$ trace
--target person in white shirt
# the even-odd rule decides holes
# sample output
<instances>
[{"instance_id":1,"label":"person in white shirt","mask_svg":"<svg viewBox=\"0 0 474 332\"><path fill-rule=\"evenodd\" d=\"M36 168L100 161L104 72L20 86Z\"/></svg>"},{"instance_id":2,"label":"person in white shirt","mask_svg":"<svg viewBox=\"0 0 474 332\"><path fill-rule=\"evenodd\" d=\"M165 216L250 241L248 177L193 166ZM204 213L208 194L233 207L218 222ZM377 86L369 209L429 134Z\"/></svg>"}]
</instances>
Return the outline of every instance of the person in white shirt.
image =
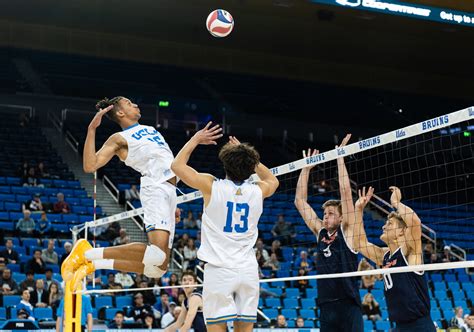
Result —
<instances>
[{"instance_id":1,"label":"person in white shirt","mask_svg":"<svg viewBox=\"0 0 474 332\"><path fill-rule=\"evenodd\" d=\"M198 258L205 262L203 290L203 311L209 332L225 332L229 321L233 321L235 331L251 331L256 320L259 295L259 282L258 265L253 248L258 237L258 221L263 211L263 200L275 192L279 183L271 171L260 162L260 157L255 148L248 144L242 144L234 137L229 137L229 142L223 146L219 153L219 158L223 163L226 179L215 179L212 175L198 172L188 165L191 154L198 145L217 144L216 140L221 136L221 128L217 125L211 128L211 122L206 127L196 133L179 152L171 166L175 174L187 185L202 192L204 201L202 224L201 244L198 253ZM255 183L248 180L255 171L260 180Z\"/></svg>"},{"instance_id":2,"label":"person in white shirt","mask_svg":"<svg viewBox=\"0 0 474 332\"><path fill-rule=\"evenodd\" d=\"M144 213L144 224L149 244L136 242L114 247L100 248L93 248L86 240L82 239L77 242L74 249L62 265L62 276L65 281L72 280L72 288L76 288L83 278L97 269L112 269L142 274L150 278L159 278L167 271L169 257L169 250L172 246L175 231L176 209L176 177L171 170L170 166L173 159L173 153L163 137L154 127L142 125L138 122L141 116L140 110L137 105L127 98L120 96L110 99L106 98L98 102L96 107L98 111L89 125L83 151L83 165L85 173L92 173L105 166L115 155L128 166L141 173L140 197ZM96 152L95 139L97 129L100 125L104 114L119 125L123 130L110 136L100 149Z\"/></svg>"},{"instance_id":3,"label":"person in white shirt","mask_svg":"<svg viewBox=\"0 0 474 332\"><path fill-rule=\"evenodd\" d=\"M134 285L134 281L132 277L127 273L123 271L119 271L115 276L114 280L115 282L116 283L122 285L123 288L128 288Z\"/></svg>"}]
</instances>

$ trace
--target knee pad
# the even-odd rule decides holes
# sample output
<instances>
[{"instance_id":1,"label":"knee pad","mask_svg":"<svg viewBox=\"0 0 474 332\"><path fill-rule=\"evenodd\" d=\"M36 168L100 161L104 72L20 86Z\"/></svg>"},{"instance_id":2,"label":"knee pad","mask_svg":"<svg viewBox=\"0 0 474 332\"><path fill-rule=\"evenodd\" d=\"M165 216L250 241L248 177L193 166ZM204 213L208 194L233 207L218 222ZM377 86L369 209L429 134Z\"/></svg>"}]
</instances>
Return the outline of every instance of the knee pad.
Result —
<instances>
[{"instance_id":1,"label":"knee pad","mask_svg":"<svg viewBox=\"0 0 474 332\"><path fill-rule=\"evenodd\" d=\"M161 266L164 262L166 258L166 254L158 247L154 245L148 245L145 251L142 263L146 266L148 265Z\"/></svg>"},{"instance_id":2,"label":"knee pad","mask_svg":"<svg viewBox=\"0 0 474 332\"><path fill-rule=\"evenodd\" d=\"M160 278L167 272L162 270L157 266L153 265L145 265L144 268L144 275L149 278Z\"/></svg>"}]
</instances>

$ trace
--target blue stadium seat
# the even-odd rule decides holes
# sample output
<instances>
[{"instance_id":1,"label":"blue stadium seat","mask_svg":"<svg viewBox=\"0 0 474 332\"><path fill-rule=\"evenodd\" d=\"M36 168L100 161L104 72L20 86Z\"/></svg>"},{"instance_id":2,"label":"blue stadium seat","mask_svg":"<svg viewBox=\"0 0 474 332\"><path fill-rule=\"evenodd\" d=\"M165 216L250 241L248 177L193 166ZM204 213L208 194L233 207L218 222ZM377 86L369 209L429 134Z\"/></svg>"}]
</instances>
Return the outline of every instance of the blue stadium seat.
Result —
<instances>
[{"instance_id":1,"label":"blue stadium seat","mask_svg":"<svg viewBox=\"0 0 474 332\"><path fill-rule=\"evenodd\" d=\"M304 318L305 319L316 319L316 315L314 310L308 309L301 309L300 312L300 316Z\"/></svg>"},{"instance_id":2,"label":"blue stadium seat","mask_svg":"<svg viewBox=\"0 0 474 332\"><path fill-rule=\"evenodd\" d=\"M287 321L287 327L290 328L295 328L296 326L296 321L294 320L291 320Z\"/></svg>"},{"instance_id":3,"label":"blue stadium seat","mask_svg":"<svg viewBox=\"0 0 474 332\"><path fill-rule=\"evenodd\" d=\"M3 297L3 305L4 307L15 306L20 303L21 299L22 298L18 295L6 295L4 296Z\"/></svg>"},{"instance_id":4,"label":"blue stadium seat","mask_svg":"<svg viewBox=\"0 0 474 332\"><path fill-rule=\"evenodd\" d=\"M278 282L273 282L271 283L271 287L277 288L281 288L285 287L285 282L281 281L276 281Z\"/></svg>"},{"instance_id":5,"label":"blue stadium seat","mask_svg":"<svg viewBox=\"0 0 474 332\"><path fill-rule=\"evenodd\" d=\"M466 313L468 306L465 300L455 300L454 302L454 306L457 307L462 307Z\"/></svg>"},{"instance_id":6,"label":"blue stadium seat","mask_svg":"<svg viewBox=\"0 0 474 332\"><path fill-rule=\"evenodd\" d=\"M374 331L374 326L372 321L370 320L364 320L364 332L370 332Z\"/></svg>"},{"instance_id":7,"label":"blue stadium seat","mask_svg":"<svg viewBox=\"0 0 474 332\"><path fill-rule=\"evenodd\" d=\"M34 311L34 316L36 319L37 320L52 320L53 318L53 312L51 308L35 308Z\"/></svg>"},{"instance_id":8,"label":"blue stadium seat","mask_svg":"<svg viewBox=\"0 0 474 332\"><path fill-rule=\"evenodd\" d=\"M306 297L309 298L315 298L319 297L317 295L317 289L313 289L309 288L307 289L306 290Z\"/></svg>"},{"instance_id":9,"label":"blue stadium seat","mask_svg":"<svg viewBox=\"0 0 474 332\"><path fill-rule=\"evenodd\" d=\"M465 299L465 294L463 290L457 289L459 290L451 290L453 297L453 298L456 302L456 300L461 300Z\"/></svg>"},{"instance_id":10,"label":"blue stadium seat","mask_svg":"<svg viewBox=\"0 0 474 332\"><path fill-rule=\"evenodd\" d=\"M112 297L110 296L99 296L95 298L95 303L94 307L98 309L102 308L103 307L113 307L112 301Z\"/></svg>"},{"instance_id":11,"label":"blue stadium seat","mask_svg":"<svg viewBox=\"0 0 474 332\"><path fill-rule=\"evenodd\" d=\"M451 309L448 309L442 310L443 314L445 319L449 321L450 320L451 320L453 316L454 318L454 311L451 307Z\"/></svg>"},{"instance_id":12,"label":"blue stadium seat","mask_svg":"<svg viewBox=\"0 0 474 332\"><path fill-rule=\"evenodd\" d=\"M65 222L75 222L79 221L79 217L75 214L71 213L72 214L66 214L62 215L62 220Z\"/></svg>"},{"instance_id":13,"label":"blue stadium seat","mask_svg":"<svg viewBox=\"0 0 474 332\"><path fill-rule=\"evenodd\" d=\"M34 247L38 247L38 239L32 238L23 238L22 241L24 247L30 248ZM32 253L31 249L30 252L31 253Z\"/></svg>"},{"instance_id":14,"label":"blue stadium seat","mask_svg":"<svg viewBox=\"0 0 474 332\"><path fill-rule=\"evenodd\" d=\"M444 278L446 282L450 283L455 282L457 281L456 276L456 275L452 273L447 273L449 274L445 274Z\"/></svg>"},{"instance_id":15,"label":"blue stadium seat","mask_svg":"<svg viewBox=\"0 0 474 332\"><path fill-rule=\"evenodd\" d=\"M452 310L453 306L451 300L441 300L439 301L440 309L443 310Z\"/></svg>"},{"instance_id":16,"label":"blue stadium seat","mask_svg":"<svg viewBox=\"0 0 474 332\"><path fill-rule=\"evenodd\" d=\"M448 289L457 291L460 290L461 286L460 288L460 283L456 281L454 282L448 282L448 287L447 287Z\"/></svg>"},{"instance_id":17,"label":"blue stadium seat","mask_svg":"<svg viewBox=\"0 0 474 332\"><path fill-rule=\"evenodd\" d=\"M469 281L470 282L466 282L462 283L462 289L469 293L469 292L474 291L474 285Z\"/></svg>"},{"instance_id":18,"label":"blue stadium seat","mask_svg":"<svg viewBox=\"0 0 474 332\"><path fill-rule=\"evenodd\" d=\"M11 191L10 186L6 186L2 185L1 187L0 185L0 193L3 194L7 194L11 193Z\"/></svg>"},{"instance_id":19,"label":"blue stadium seat","mask_svg":"<svg viewBox=\"0 0 474 332\"><path fill-rule=\"evenodd\" d=\"M443 281L443 276L440 274L431 274L430 277L431 275L431 280L434 282L439 282Z\"/></svg>"},{"instance_id":20,"label":"blue stadium seat","mask_svg":"<svg viewBox=\"0 0 474 332\"><path fill-rule=\"evenodd\" d=\"M299 289L297 288L288 288L284 291L286 292L286 297L289 298L298 298L300 295Z\"/></svg>"},{"instance_id":21,"label":"blue stadium seat","mask_svg":"<svg viewBox=\"0 0 474 332\"><path fill-rule=\"evenodd\" d=\"M76 214L87 214L88 212L87 207L78 205L76 206L72 206L72 212Z\"/></svg>"},{"instance_id":22,"label":"blue stadium seat","mask_svg":"<svg viewBox=\"0 0 474 332\"><path fill-rule=\"evenodd\" d=\"M265 300L265 304L267 307L274 308L280 308L282 306L281 303L280 298L268 298Z\"/></svg>"},{"instance_id":23,"label":"blue stadium seat","mask_svg":"<svg viewBox=\"0 0 474 332\"><path fill-rule=\"evenodd\" d=\"M28 188L26 187L22 187L12 186L11 189L11 193L14 194L28 194ZM31 199L31 197L27 198L30 199Z\"/></svg>"},{"instance_id":24,"label":"blue stadium seat","mask_svg":"<svg viewBox=\"0 0 474 332\"><path fill-rule=\"evenodd\" d=\"M292 308L296 309L299 308L299 304L297 299L293 298L285 298L287 299L283 299L283 307L286 308Z\"/></svg>"},{"instance_id":25,"label":"blue stadium seat","mask_svg":"<svg viewBox=\"0 0 474 332\"><path fill-rule=\"evenodd\" d=\"M280 288L276 288L270 287L269 286L268 291L275 293L277 296L281 296L282 294L282 289Z\"/></svg>"},{"instance_id":26,"label":"blue stadium seat","mask_svg":"<svg viewBox=\"0 0 474 332\"><path fill-rule=\"evenodd\" d=\"M5 320L7 319L6 308L2 307L0 307L0 320Z\"/></svg>"},{"instance_id":27,"label":"blue stadium seat","mask_svg":"<svg viewBox=\"0 0 474 332\"><path fill-rule=\"evenodd\" d=\"M20 269L20 265L18 264L7 264L6 267L12 271L10 272L21 272Z\"/></svg>"},{"instance_id":28,"label":"blue stadium seat","mask_svg":"<svg viewBox=\"0 0 474 332\"><path fill-rule=\"evenodd\" d=\"M391 325L389 321L376 321L376 326L377 330L389 331L391 329Z\"/></svg>"},{"instance_id":29,"label":"blue stadium seat","mask_svg":"<svg viewBox=\"0 0 474 332\"><path fill-rule=\"evenodd\" d=\"M281 313L287 320L292 319L296 319L297 317L297 313L295 309L283 309L282 308Z\"/></svg>"},{"instance_id":30,"label":"blue stadium seat","mask_svg":"<svg viewBox=\"0 0 474 332\"><path fill-rule=\"evenodd\" d=\"M5 202L4 205L6 211L21 211L21 204L16 202Z\"/></svg>"},{"instance_id":31,"label":"blue stadium seat","mask_svg":"<svg viewBox=\"0 0 474 332\"><path fill-rule=\"evenodd\" d=\"M12 221L17 222L19 219L23 218L23 213L21 212L10 212L10 217Z\"/></svg>"},{"instance_id":32,"label":"blue stadium seat","mask_svg":"<svg viewBox=\"0 0 474 332\"><path fill-rule=\"evenodd\" d=\"M443 290L439 291L435 290L437 291L434 291L434 297L439 300L443 300L448 299L448 297L446 291Z\"/></svg>"},{"instance_id":33,"label":"blue stadium seat","mask_svg":"<svg viewBox=\"0 0 474 332\"><path fill-rule=\"evenodd\" d=\"M315 299L313 298L305 298L301 299L301 307L304 309L314 309L316 306Z\"/></svg>"},{"instance_id":34,"label":"blue stadium seat","mask_svg":"<svg viewBox=\"0 0 474 332\"><path fill-rule=\"evenodd\" d=\"M116 313L117 312L123 310L120 308L106 308L105 311L105 319L108 320L113 320L114 317Z\"/></svg>"},{"instance_id":35,"label":"blue stadium seat","mask_svg":"<svg viewBox=\"0 0 474 332\"><path fill-rule=\"evenodd\" d=\"M15 226L13 222L7 221L9 222L0 222L0 229L6 230L9 231L13 231L15 230Z\"/></svg>"},{"instance_id":36,"label":"blue stadium seat","mask_svg":"<svg viewBox=\"0 0 474 332\"><path fill-rule=\"evenodd\" d=\"M384 291L379 289L374 289L370 291L373 296L377 301L382 298L384 297Z\"/></svg>"},{"instance_id":37,"label":"blue stadium seat","mask_svg":"<svg viewBox=\"0 0 474 332\"><path fill-rule=\"evenodd\" d=\"M441 320L442 319L441 312L439 309L434 309L436 310L431 309L431 316L432 320L437 321L437 320Z\"/></svg>"},{"instance_id":38,"label":"blue stadium seat","mask_svg":"<svg viewBox=\"0 0 474 332\"><path fill-rule=\"evenodd\" d=\"M263 313L269 318L272 319L276 319L278 315L278 310L274 309L263 309Z\"/></svg>"},{"instance_id":39,"label":"blue stadium seat","mask_svg":"<svg viewBox=\"0 0 474 332\"><path fill-rule=\"evenodd\" d=\"M434 282L433 285L434 283L434 288L436 291L440 291L442 290L446 291L447 289L445 282Z\"/></svg>"},{"instance_id":40,"label":"blue stadium seat","mask_svg":"<svg viewBox=\"0 0 474 332\"><path fill-rule=\"evenodd\" d=\"M10 218L9 213L4 211L0 211L0 220L10 220Z\"/></svg>"}]
</instances>

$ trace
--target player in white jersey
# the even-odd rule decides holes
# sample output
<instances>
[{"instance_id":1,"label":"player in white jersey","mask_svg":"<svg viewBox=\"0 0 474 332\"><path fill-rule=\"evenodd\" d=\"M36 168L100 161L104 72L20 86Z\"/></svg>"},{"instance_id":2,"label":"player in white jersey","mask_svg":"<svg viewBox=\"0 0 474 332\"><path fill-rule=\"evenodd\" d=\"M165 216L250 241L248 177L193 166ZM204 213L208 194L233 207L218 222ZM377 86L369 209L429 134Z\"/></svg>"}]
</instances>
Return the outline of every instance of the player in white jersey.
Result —
<instances>
[{"instance_id":1,"label":"player in white jersey","mask_svg":"<svg viewBox=\"0 0 474 332\"><path fill-rule=\"evenodd\" d=\"M258 264L253 249L258 236L258 221L263 209L263 199L272 195L279 185L278 181L268 168L261 164L258 152L252 146L242 143L232 136L229 141L219 152L219 158L223 163L227 179L220 180L209 174L199 173L187 164L193 150L200 144L216 144L216 139L222 136L218 125L211 128L209 123L205 128L197 132L187 143L177 155L171 167L175 174L184 182L191 187L199 190L203 193L204 205L202 219L201 245L198 251L198 258L205 262L203 293L203 310L209 332L226 331L226 322L234 321L234 330L239 331L251 331L256 318L259 295L259 287ZM255 172L261 180L253 184L248 178Z\"/></svg>"},{"instance_id":2,"label":"player in white jersey","mask_svg":"<svg viewBox=\"0 0 474 332\"><path fill-rule=\"evenodd\" d=\"M127 165L142 174L140 193L140 197L144 212L144 223L148 238L150 244L140 243L132 243L119 246L93 249L87 241L79 240L62 266L62 275L65 281L73 280L72 286L75 287L85 276L97 269L112 269L143 274L151 278L159 278L166 272L169 258L169 250L172 246L175 228L176 199L176 177L170 169L173 158L172 152L161 134L153 127L139 124L140 112L138 106L125 97L116 97L112 99L104 99L96 105L98 111L89 126L83 152L83 166L85 172L91 173L107 164L114 156L118 156ZM96 128L100 126L104 114L119 125L123 130L110 136L97 153L95 143Z\"/></svg>"}]
</instances>

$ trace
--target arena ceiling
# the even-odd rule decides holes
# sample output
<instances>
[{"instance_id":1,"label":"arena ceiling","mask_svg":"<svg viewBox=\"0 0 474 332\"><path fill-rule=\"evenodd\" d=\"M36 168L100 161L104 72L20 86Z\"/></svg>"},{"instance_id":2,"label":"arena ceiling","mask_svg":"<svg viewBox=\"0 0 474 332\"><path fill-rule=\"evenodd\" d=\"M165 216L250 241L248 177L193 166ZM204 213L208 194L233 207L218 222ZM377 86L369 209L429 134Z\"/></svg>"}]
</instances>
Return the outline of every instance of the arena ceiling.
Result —
<instances>
[{"instance_id":1,"label":"arena ceiling","mask_svg":"<svg viewBox=\"0 0 474 332\"><path fill-rule=\"evenodd\" d=\"M55 31L58 41L75 34L83 34L78 42L64 42L62 46L53 47L54 50L102 56L108 56L197 67L302 79L335 84L405 91L466 99L472 99L474 68L474 27L470 28L359 11L344 8L314 4L301 0L222 0L218 1L198 0L188 1L166 0L106 0L44 1L25 0L3 3L0 20L37 27L47 27L42 34L28 42L22 42L21 47L45 49L41 42L50 45L55 41L47 32L60 28L67 37ZM236 21L235 30L229 38L217 40L205 31L204 22L208 13L217 6L231 11ZM462 0L448 3L452 9L474 12L474 1ZM107 38L115 40L107 50L97 51L86 39L91 35L94 43L107 43ZM428 0L404 0L409 2L434 6L446 5L446 1ZM11 30L9 43L14 46L14 34ZM149 49L155 49L152 57L144 55ZM176 57L175 48L181 55Z\"/></svg>"}]
</instances>

